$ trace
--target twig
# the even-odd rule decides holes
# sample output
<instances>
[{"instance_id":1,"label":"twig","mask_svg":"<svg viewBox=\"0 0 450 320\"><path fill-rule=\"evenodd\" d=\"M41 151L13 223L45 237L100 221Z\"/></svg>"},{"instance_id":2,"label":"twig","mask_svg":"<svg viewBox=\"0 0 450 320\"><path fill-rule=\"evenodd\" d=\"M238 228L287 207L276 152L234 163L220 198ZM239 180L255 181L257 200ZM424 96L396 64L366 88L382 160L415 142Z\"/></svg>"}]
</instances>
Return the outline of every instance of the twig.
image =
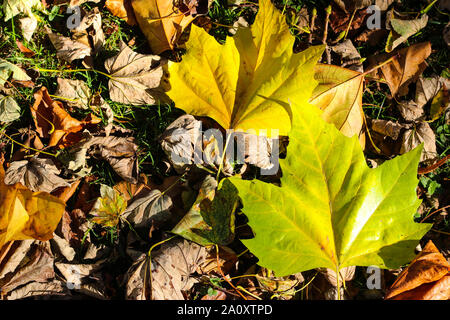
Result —
<instances>
[{"instance_id":1,"label":"twig","mask_svg":"<svg viewBox=\"0 0 450 320\"><path fill-rule=\"evenodd\" d=\"M446 205L448 206L445 206L436 210L429 214L424 218L419 222L422 223L431 216L438 212L450 207L450 205Z\"/></svg>"},{"instance_id":2,"label":"twig","mask_svg":"<svg viewBox=\"0 0 450 320\"><path fill-rule=\"evenodd\" d=\"M327 60L327 64L331 64L331 56L329 47L327 45L328 29L329 19L331 12L331 5L329 5L325 10L326 12L325 23L322 41L323 44L326 45L326 49L325 49Z\"/></svg>"},{"instance_id":3,"label":"twig","mask_svg":"<svg viewBox=\"0 0 450 320\"><path fill-rule=\"evenodd\" d=\"M315 22L317 15L317 9L314 7L312 11L312 14L310 24L310 31L308 41L308 42L311 46L312 42L313 33L315 26Z\"/></svg>"},{"instance_id":4,"label":"twig","mask_svg":"<svg viewBox=\"0 0 450 320\"><path fill-rule=\"evenodd\" d=\"M418 174L421 175L423 175L432 172L439 167L447 162L448 159L450 159L450 155L447 155L447 156L441 159L434 164L429 166L425 168L419 168L418 170Z\"/></svg>"},{"instance_id":5,"label":"twig","mask_svg":"<svg viewBox=\"0 0 450 320\"><path fill-rule=\"evenodd\" d=\"M232 283L224 274L220 266L219 255L219 251L217 243L215 246L216 250L216 254L217 266L219 272L225 281L241 296L244 300L248 300Z\"/></svg>"}]
</instances>

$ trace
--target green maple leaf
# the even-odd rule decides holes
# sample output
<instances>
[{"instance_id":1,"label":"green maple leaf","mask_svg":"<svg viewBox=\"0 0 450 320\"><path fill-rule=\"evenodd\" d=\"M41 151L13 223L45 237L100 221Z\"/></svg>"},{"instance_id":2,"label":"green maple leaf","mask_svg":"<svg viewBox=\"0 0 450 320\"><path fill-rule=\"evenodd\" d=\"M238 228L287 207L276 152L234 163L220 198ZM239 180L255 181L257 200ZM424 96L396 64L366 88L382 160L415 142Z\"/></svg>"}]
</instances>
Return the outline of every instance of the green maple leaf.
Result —
<instances>
[{"instance_id":1,"label":"green maple leaf","mask_svg":"<svg viewBox=\"0 0 450 320\"><path fill-rule=\"evenodd\" d=\"M414 258L414 249L419 239L431 228L430 224L415 223L412 218L420 203L416 196L417 170L422 147L417 148L406 154L387 161L374 170L367 166L357 137L347 138L333 126L321 119L319 110L309 104L293 107L293 127L289 137L290 142L286 159L280 159L280 165L282 170L281 187L255 180L247 181L235 177L229 178L238 189L243 205L243 210L256 237L242 242L260 259L259 264L276 272L278 277L320 267L336 270L353 265L365 266L374 265L384 268L396 268ZM304 77L310 76L311 70L305 70Z\"/></svg>"}]
</instances>

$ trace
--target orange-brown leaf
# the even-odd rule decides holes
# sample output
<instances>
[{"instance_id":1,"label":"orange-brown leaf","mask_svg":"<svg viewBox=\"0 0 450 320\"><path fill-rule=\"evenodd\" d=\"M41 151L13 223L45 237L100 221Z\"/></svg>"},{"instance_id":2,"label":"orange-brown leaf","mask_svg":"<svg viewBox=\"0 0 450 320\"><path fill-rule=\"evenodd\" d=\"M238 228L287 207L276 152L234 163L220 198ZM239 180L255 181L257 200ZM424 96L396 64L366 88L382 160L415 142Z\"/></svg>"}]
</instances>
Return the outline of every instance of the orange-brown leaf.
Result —
<instances>
[{"instance_id":1,"label":"orange-brown leaf","mask_svg":"<svg viewBox=\"0 0 450 320\"><path fill-rule=\"evenodd\" d=\"M442 282L438 282L450 272L450 265L435 246L431 240L430 240L423 250L399 276L386 293L386 299L413 299L421 297L429 297L433 296L431 290L436 293L441 291ZM446 278L443 282L449 282ZM434 285L438 285L436 289Z\"/></svg>"},{"instance_id":2,"label":"orange-brown leaf","mask_svg":"<svg viewBox=\"0 0 450 320\"><path fill-rule=\"evenodd\" d=\"M131 0L106 0L105 5L108 10L115 16L119 17L119 18L124 20L129 25L133 26L137 24L134 12L131 4Z\"/></svg>"},{"instance_id":3,"label":"orange-brown leaf","mask_svg":"<svg viewBox=\"0 0 450 320\"><path fill-rule=\"evenodd\" d=\"M80 121L70 116L68 112L64 108L62 103L58 101L54 101L49 94L47 88L43 87L34 94L35 102L31 109L37 133L43 138L50 138L49 146L64 145L67 141L72 143L77 141L76 134L80 132L89 125L97 124L101 122L101 119L93 115L89 115L85 120Z\"/></svg>"}]
</instances>

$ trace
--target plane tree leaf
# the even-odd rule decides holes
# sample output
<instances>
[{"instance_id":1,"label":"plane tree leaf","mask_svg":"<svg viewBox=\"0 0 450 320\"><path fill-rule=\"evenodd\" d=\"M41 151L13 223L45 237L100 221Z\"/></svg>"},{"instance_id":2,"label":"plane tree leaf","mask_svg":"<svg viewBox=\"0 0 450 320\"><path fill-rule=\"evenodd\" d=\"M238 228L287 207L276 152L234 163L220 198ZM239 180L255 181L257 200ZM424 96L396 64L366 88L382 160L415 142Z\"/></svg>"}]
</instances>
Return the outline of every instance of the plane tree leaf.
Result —
<instances>
[{"instance_id":1,"label":"plane tree leaf","mask_svg":"<svg viewBox=\"0 0 450 320\"><path fill-rule=\"evenodd\" d=\"M340 133L334 126L322 120L317 109L307 105L293 108L293 128L289 136L290 141L286 159L280 159L280 165L282 170L281 187L255 180L251 181L231 178L232 183L238 188L243 204L243 211L249 219L249 223L255 235L253 239L243 241L250 251L258 257L260 265L275 271L277 275L281 276L321 267L337 270L354 265L365 266L376 265L382 268L396 268L414 258L414 249L419 239L430 229L431 225L414 223L413 216L421 202L416 197L417 169L422 147L417 148L406 154L385 162L375 169L370 169L367 165L357 137L349 138Z\"/></svg>"},{"instance_id":2,"label":"plane tree leaf","mask_svg":"<svg viewBox=\"0 0 450 320\"><path fill-rule=\"evenodd\" d=\"M13 97L0 94L0 122L2 122L6 123L14 121L20 118L20 108L16 101L15 101Z\"/></svg>"},{"instance_id":3,"label":"plane tree leaf","mask_svg":"<svg viewBox=\"0 0 450 320\"><path fill-rule=\"evenodd\" d=\"M259 11L251 28L241 28L233 38L228 38L225 44L220 44L199 27L192 26L190 38L186 44L187 52L181 63L169 63L171 89L168 94L178 107L190 114L200 116L207 116L214 119L225 129L240 129L244 131L254 129L258 135L262 129L268 130L270 136L270 129L278 129L280 135L288 135L291 122L290 116L291 112L288 101L295 101L300 104L307 103L309 86L305 86L309 79L304 77L304 70L312 69L323 52L323 46L312 47L298 54L293 53L294 38L290 33L284 17L268 0L260 0Z\"/></svg>"},{"instance_id":4,"label":"plane tree leaf","mask_svg":"<svg viewBox=\"0 0 450 320\"><path fill-rule=\"evenodd\" d=\"M329 123L333 124L346 136L360 135L362 129L364 116L362 106L363 82L364 78L361 73L348 69L336 66L323 64L318 64L315 69L314 77L318 81L318 85L314 90L310 99L310 103L316 106L323 111L322 118ZM364 147L364 134L362 134L360 140L362 146Z\"/></svg>"},{"instance_id":5,"label":"plane tree leaf","mask_svg":"<svg viewBox=\"0 0 450 320\"><path fill-rule=\"evenodd\" d=\"M229 180L222 180L217 189L217 181L211 176L207 176L201 186L196 200L190 210L174 228L170 231L204 246L215 244L225 245L230 243L234 238L234 212L238 204L238 196L236 188L231 184Z\"/></svg>"},{"instance_id":6,"label":"plane tree leaf","mask_svg":"<svg viewBox=\"0 0 450 320\"><path fill-rule=\"evenodd\" d=\"M56 228L61 218L65 208L65 203L59 199L45 192L33 192L20 184L9 186L3 182L5 173L0 163L0 248L6 243L13 240L37 239L43 241L48 240L53 237L53 232Z\"/></svg>"},{"instance_id":7,"label":"plane tree leaf","mask_svg":"<svg viewBox=\"0 0 450 320\"><path fill-rule=\"evenodd\" d=\"M111 100L121 103L134 105L153 104L157 102L159 98L163 96L160 86L162 81L163 74L163 70L161 58L155 55L146 55L135 52L124 43L120 42L120 52L115 56L110 58L105 61L105 68L109 74L109 91Z\"/></svg>"},{"instance_id":8,"label":"plane tree leaf","mask_svg":"<svg viewBox=\"0 0 450 320\"><path fill-rule=\"evenodd\" d=\"M0 84L2 87L11 75L12 80L24 81L28 81L32 79L19 67L5 60L0 58Z\"/></svg>"}]
</instances>

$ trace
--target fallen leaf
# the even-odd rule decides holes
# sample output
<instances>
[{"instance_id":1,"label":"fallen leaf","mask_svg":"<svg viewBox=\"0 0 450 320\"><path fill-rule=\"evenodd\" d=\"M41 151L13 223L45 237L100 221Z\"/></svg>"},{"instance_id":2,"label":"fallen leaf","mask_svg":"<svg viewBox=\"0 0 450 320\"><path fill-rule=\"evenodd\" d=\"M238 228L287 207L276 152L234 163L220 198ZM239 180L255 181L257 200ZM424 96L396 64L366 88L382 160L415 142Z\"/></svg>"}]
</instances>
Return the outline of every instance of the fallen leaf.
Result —
<instances>
[{"instance_id":1,"label":"fallen leaf","mask_svg":"<svg viewBox=\"0 0 450 320\"><path fill-rule=\"evenodd\" d=\"M64 283L58 280L54 280L46 282L31 282L25 285L11 291L4 297L7 300L16 300L34 297L43 295L48 296L69 296L70 292Z\"/></svg>"},{"instance_id":2,"label":"fallen leaf","mask_svg":"<svg viewBox=\"0 0 450 320\"><path fill-rule=\"evenodd\" d=\"M41 1L42 0L3 0L4 21L7 21L12 18L19 14L22 14L31 18L35 19L32 10L35 9L41 11L45 9Z\"/></svg>"},{"instance_id":3,"label":"fallen leaf","mask_svg":"<svg viewBox=\"0 0 450 320\"><path fill-rule=\"evenodd\" d=\"M19 184L8 186L4 184L4 170L0 164L0 248L9 241L14 240L36 239L44 241L52 238L53 232L57 226L65 209L65 203L45 192L33 192Z\"/></svg>"},{"instance_id":4,"label":"fallen leaf","mask_svg":"<svg viewBox=\"0 0 450 320\"><path fill-rule=\"evenodd\" d=\"M374 170L368 167L357 137L349 138L343 135L332 125L321 119L319 109L307 104L293 108L293 128L289 135L289 142L286 159L279 159L282 172L281 187L258 180L243 180L237 176L229 178L239 191L239 195L243 203L242 211L249 219L248 223L255 236L242 242L259 260L258 264L274 271L281 276L321 267L337 270L344 267L358 265L376 265L382 268L395 268L410 260L417 242L431 228L431 224L414 223L413 216L420 204L416 194L418 164L422 147L417 148L406 154L385 162Z\"/></svg>"},{"instance_id":5,"label":"fallen leaf","mask_svg":"<svg viewBox=\"0 0 450 320\"><path fill-rule=\"evenodd\" d=\"M20 108L16 101L15 101L13 97L0 94L0 122L7 123L12 122L20 118Z\"/></svg>"},{"instance_id":6,"label":"fallen leaf","mask_svg":"<svg viewBox=\"0 0 450 320\"><path fill-rule=\"evenodd\" d=\"M428 20L428 16L424 13L420 18L416 19L408 20L394 19L394 18L390 20L390 24L392 28L388 37L385 49L389 53L399 45L407 40L411 36L415 34L421 30L426 27Z\"/></svg>"},{"instance_id":7,"label":"fallen leaf","mask_svg":"<svg viewBox=\"0 0 450 320\"><path fill-rule=\"evenodd\" d=\"M35 103L31 108L31 112L33 116L36 130L40 137L50 139L49 146L63 145L67 143L72 143L78 141L81 137L81 131L90 126L97 124L102 120L90 114L85 120L80 121L72 117L65 111L61 102L55 101L51 98L46 88L42 87L38 91L34 93Z\"/></svg>"},{"instance_id":8,"label":"fallen leaf","mask_svg":"<svg viewBox=\"0 0 450 320\"><path fill-rule=\"evenodd\" d=\"M55 276L53 266L54 259L51 250L49 242L34 241L29 248L29 250L18 265L13 272L5 274L0 280L0 287L2 290L2 295L6 295L11 291L16 288L31 282L47 282L47 280L51 279ZM16 259L13 255L11 258Z\"/></svg>"},{"instance_id":9,"label":"fallen leaf","mask_svg":"<svg viewBox=\"0 0 450 320\"><path fill-rule=\"evenodd\" d=\"M207 176L201 186L197 198L189 211L183 218L171 231L172 232L197 243L203 246L214 245L212 244L227 245L234 239L234 213L238 204L238 196L237 191L234 187L228 180L223 180L218 187L217 182L212 176Z\"/></svg>"},{"instance_id":10,"label":"fallen leaf","mask_svg":"<svg viewBox=\"0 0 450 320\"><path fill-rule=\"evenodd\" d=\"M415 44L400 50L395 50L388 54L382 54L369 58L370 63L367 69L368 70L392 57L394 57L392 61L384 65L377 70L378 75L385 79L393 96L405 96L408 92L408 85L412 82L416 81L427 66L425 60L431 53L431 44L427 42Z\"/></svg>"},{"instance_id":11,"label":"fallen leaf","mask_svg":"<svg viewBox=\"0 0 450 320\"><path fill-rule=\"evenodd\" d=\"M110 76L109 83L109 91L111 100L121 103L135 105L154 104L159 100L163 100L163 88L161 87L163 74L163 65L164 61L158 56L152 55L145 55L134 52L123 42L121 42L119 54L105 61L105 67Z\"/></svg>"},{"instance_id":12,"label":"fallen leaf","mask_svg":"<svg viewBox=\"0 0 450 320\"><path fill-rule=\"evenodd\" d=\"M131 4L133 0L106 0L105 5L108 10L115 16L119 17L121 19L125 20L126 23L132 26L136 25L137 23L133 8Z\"/></svg>"},{"instance_id":13,"label":"fallen leaf","mask_svg":"<svg viewBox=\"0 0 450 320\"><path fill-rule=\"evenodd\" d=\"M78 59L82 59L91 55L92 54L92 50L90 46L86 44L81 42L52 32L50 28L46 27L46 32L49 37L51 42L57 51L57 57L61 59L70 63Z\"/></svg>"},{"instance_id":14,"label":"fallen leaf","mask_svg":"<svg viewBox=\"0 0 450 320\"><path fill-rule=\"evenodd\" d=\"M133 0L132 4L136 18L141 30L147 38L149 44L154 54L159 54L167 50L173 50L177 45L178 40L183 32L195 18L191 15L185 15L175 6L173 0Z\"/></svg>"},{"instance_id":15,"label":"fallen leaf","mask_svg":"<svg viewBox=\"0 0 450 320\"><path fill-rule=\"evenodd\" d=\"M425 112L423 108L423 106L421 106L414 101L400 101L397 106L397 108L400 112L403 118L407 121L413 121L418 120L423 117L425 116Z\"/></svg>"},{"instance_id":16,"label":"fallen leaf","mask_svg":"<svg viewBox=\"0 0 450 320\"><path fill-rule=\"evenodd\" d=\"M386 136L388 136L394 140L397 140L401 134L402 130L405 129L409 129L409 126L400 124L400 123L389 120L379 119L372 119L371 122L371 127L373 131L377 132Z\"/></svg>"},{"instance_id":17,"label":"fallen leaf","mask_svg":"<svg viewBox=\"0 0 450 320\"><path fill-rule=\"evenodd\" d=\"M293 275L282 277L276 277L274 272L262 267L256 276L258 283L262 290L271 294L271 298L279 297L284 300L291 300L296 293L296 288L300 283L304 282L304 278L302 274L298 273Z\"/></svg>"},{"instance_id":18,"label":"fallen leaf","mask_svg":"<svg viewBox=\"0 0 450 320\"><path fill-rule=\"evenodd\" d=\"M87 36L89 40L85 44L92 48L91 54L95 54L99 52L99 51L103 45L105 38L102 28L102 21L100 12L97 6L83 17L80 23L76 28L71 31L75 33L71 36L76 40L83 42L77 39Z\"/></svg>"},{"instance_id":19,"label":"fallen leaf","mask_svg":"<svg viewBox=\"0 0 450 320\"><path fill-rule=\"evenodd\" d=\"M368 7L372 4L372 0L334 0L335 3L343 10L348 13L351 13L352 11Z\"/></svg>"},{"instance_id":20,"label":"fallen leaf","mask_svg":"<svg viewBox=\"0 0 450 320\"><path fill-rule=\"evenodd\" d=\"M181 63L169 62L171 90L167 93L177 107L194 116L206 116L213 119L225 129L233 129L237 131L255 130L255 135L288 135L291 124L289 101L306 101L310 97L306 93L311 79L305 79L304 72L312 68L323 52L323 46L312 47L298 54L293 53L294 38L290 33L284 17L268 0L260 0L259 11L251 28L240 28L234 37L228 39L223 46L202 29L193 24L189 40L186 44L187 50Z\"/></svg>"},{"instance_id":21,"label":"fallen leaf","mask_svg":"<svg viewBox=\"0 0 450 320\"><path fill-rule=\"evenodd\" d=\"M198 282L197 278L192 276L193 273L200 271L202 266L207 260L209 253L206 248L189 241L176 239L162 244L160 248L157 252L152 252L151 267L148 257L144 255L129 268L128 272L126 294L126 299L131 300L145 300L150 298L153 300L184 300L183 292L190 290L194 284Z\"/></svg>"},{"instance_id":22,"label":"fallen leaf","mask_svg":"<svg viewBox=\"0 0 450 320\"><path fill-rule=\"evenodd\" d=\"M28 81L32 79L22 70L22 69L11 63L5 60L0 58L0 86L3 86L8 80L11 76L11 79L21 81Z\"/></svg>"},{"instance_id":23,"label":"fallen leaf","mask_svg":"<svg viewBox=\"0 0 450 320\"><path fill-rule=\"evenodd\" d=\"M212 0L181 0L180 2L176 4L178 9L185 15L191 15L194 17L196 17L200 15L205 15L208 13L210 4L211 4Z\"/></svg>"},{"instance_id":24,"label":"fallen leaf","mask_svg":"<svg viewBox=\"0 0 450 320\"><path fill-rule=\"evenodd\" d=\"M36 54L33 51L28 48L20 41L16 39L16 44L19 49L24 55L25 57L30 58L34 56Z\"/></svg>"},{"instance_id":25,"label":"fallen leaf","mask_svg":"<svg viewBox=\"0 0 450 320\"><path fill-rule=\"evenodd\" d=\"M52 159L38 158L34 157L28 160L13 161L8 169L6 170L4 182L7 185L12 185L18 183L20 183L34 192L39 191L47 192L49 193L60 187L69 187L70 185L68 181L58 176L60 174L60 170L55 165Z\"/></svg>"},{"instance_id":26,"label":"fallen leaf","mask_svg":"<svg viewBox=\"0 0 450 320\"><path fill-rule=\"evenodd\" d=\"M435 159L438 156L436 148L436 142L435 135L433 131L427 122L419 122L421 123L414 124L414 126L403 134L402 142L400 150L400 154L404 154L417 147L419 144L424 143L424 147L421 156L420 161L423 161Z\"/></svg>"},{"instance_id":27,"label":"fallen leaf","mask_svg":"<svg viewBox=\"0 0 450 320\"><path fill-rule=\"evenodd\" d=\"M339 275L340 275L339 280L339 285L340 287L344 285L344 282L347 282L353 280L355 273L356 267L354 266L348 266L350 267L345 267L341 269L340 268ZM337 280L336 273L333 269L323 268L319 270L325 277L332 286L337 287Z\"/></svg>"},{"instance_id":28,"label":"fallen leaf","mask_svg":"<svg viewBox=\"0 0 450 320\"><path fill-rule=\"evenodd\" d=\"M99 224L105 227L116 227L120 220L121 216L124 212L127 206L127 203L121 195L114 189L106 185L100 185L100 196L95 203L89 214L93 216L92 221L94 223Z\"/></svg>"},{"instance_id":29,"label":"fallen leaf","mask_svg":"<svg viewBox=\"0 0 450 320\"><path fill-rule=\"evenodd\" d=\"M26 17L19 19L19 25L22 32L22 34L25 40L29 42L31 39L37 27L38 23L37 19L33 17Z\"/></svg>"},{"instance_id":30,"label":"fallen leaf","mask_svg":"<svg viewBox=\"0 0 450 320\"><path fill-rule=\"evenodd\" d=\"M201 132L202 122L197 120L192 116L188 114L179 117L169 125L159 138L159 141L163 150L176 171L180 173L184 172L189 166L193 164L195 159L194 152L197 150L201 150ZM197 159L197 162L203 162L202 159ZM202 158L197 155L197 158Z\"/></svg>"},{"instance_id":31,"label":"fallen leaf","mask_svg":"<svg viewBox=\"0 0 450 320\"><path fill-rule=\"evenodd\" d=\"M343 67L347 67L348 69L352 70L363 73L363 67L361 61L361 57L359 53L354 46L350 39L346 39L346 40L338 44L331 47L332 51L339 55Z\"/></svg>"},{"instance_id":32,"label":"fallen leaf","mask_svg":"<svg viewBox=\"0 0 450 320\"><path fill-rule=\"evenodd\" d=\"M364 122L363 117L362 102L363 82L364 78L361 73L340 67L330 65L318 64L315 69L314 79L319 82L313 92L310 99L310 103L323 110L322 119L332 124L345 135L349 137L357 134L360 138L360 143L364 148L364 134L361 134L362 127Z\"/></svg>"},{"instance_id":33,"label":"fallen leaf","mask_svg":"<svg viewBox=\"0 0 450 320\"><path fill-rule=\"evenodd\" d=\"M387 291L385 299L404 300L414 299L417 300L428 300L439 299L446 300L450 298L450 292L449 279L450 265L442 255L430 239L430 241L409 265L406 269L404 269ZM442 293L440 287L445 284Z\"/></svg>"}]
</instances>

